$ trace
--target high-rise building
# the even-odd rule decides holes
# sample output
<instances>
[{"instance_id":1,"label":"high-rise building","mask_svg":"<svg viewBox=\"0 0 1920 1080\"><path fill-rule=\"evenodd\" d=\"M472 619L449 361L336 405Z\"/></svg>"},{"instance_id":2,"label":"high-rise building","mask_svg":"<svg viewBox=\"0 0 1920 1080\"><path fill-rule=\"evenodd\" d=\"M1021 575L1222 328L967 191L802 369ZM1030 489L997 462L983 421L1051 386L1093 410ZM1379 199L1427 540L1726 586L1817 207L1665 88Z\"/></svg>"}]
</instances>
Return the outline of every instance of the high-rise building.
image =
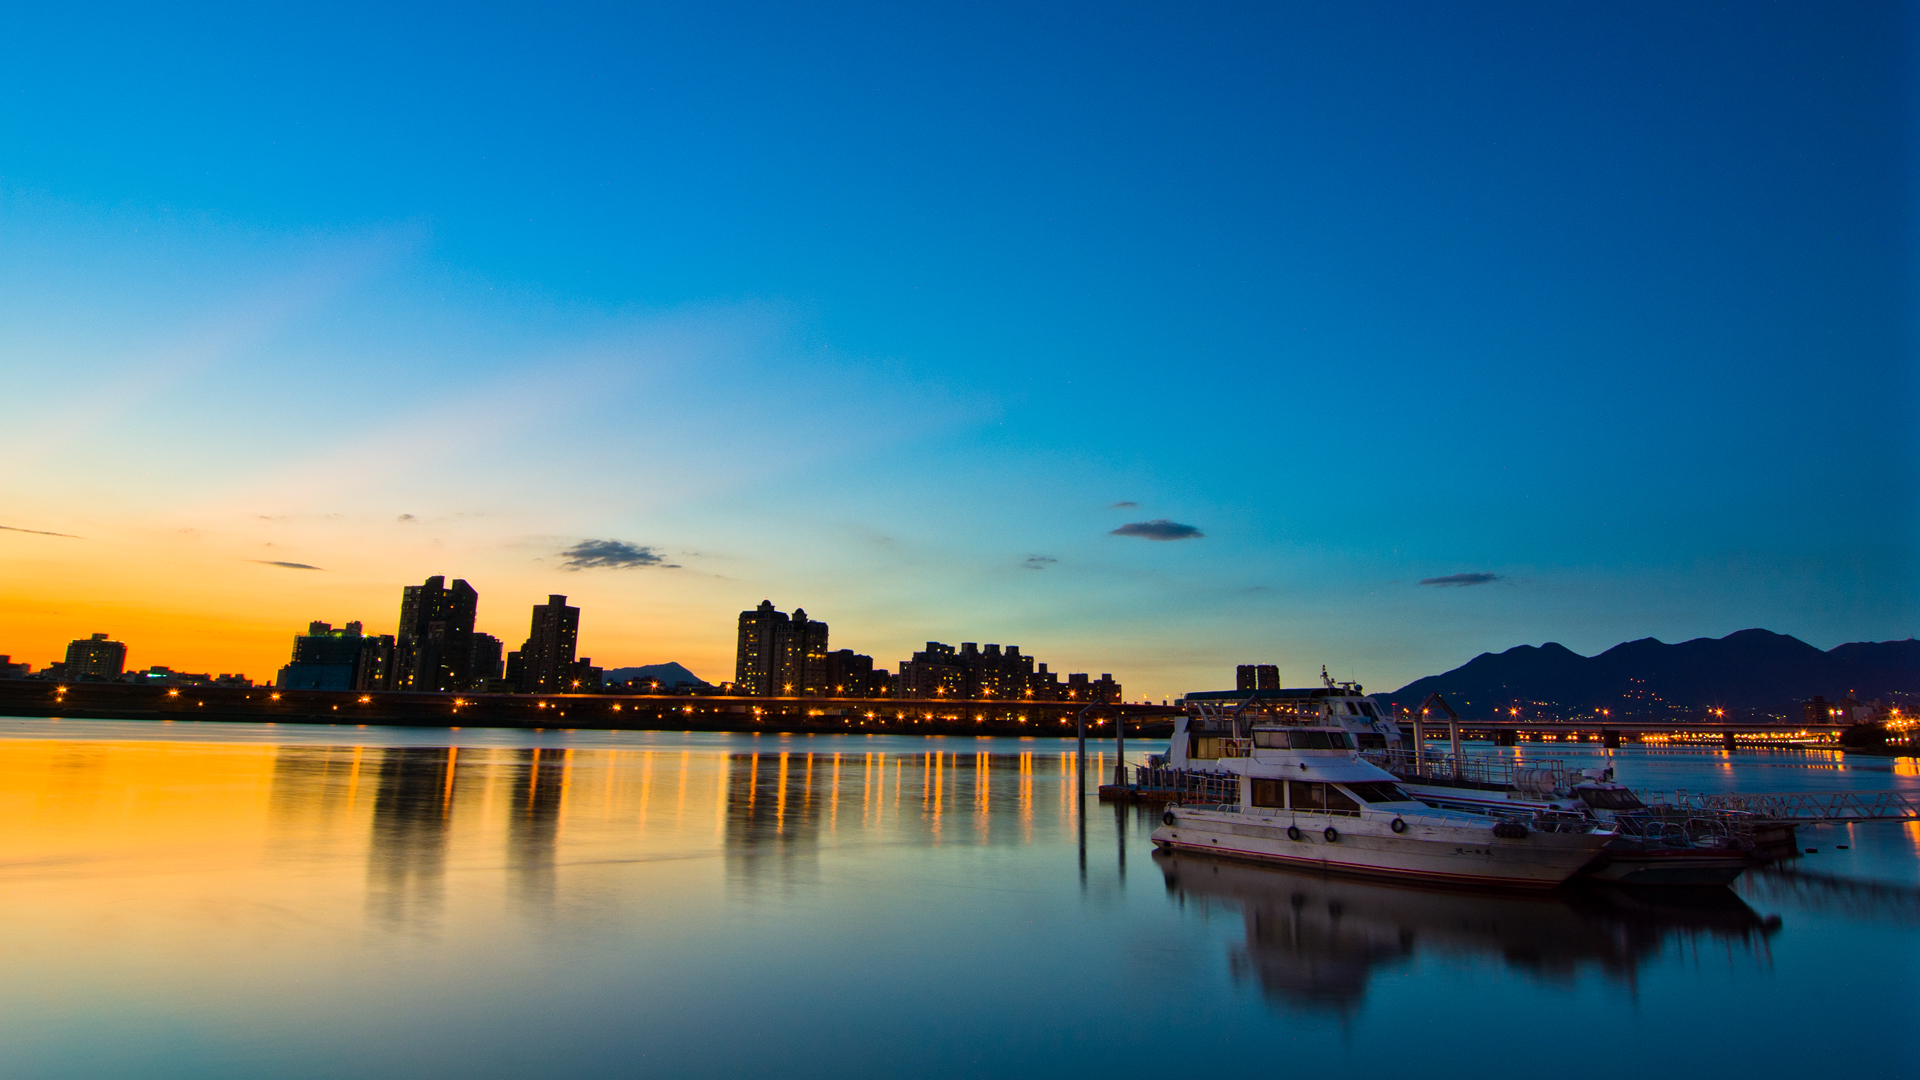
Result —
<instances>
[{"instance_id":1,"label":"high-rise building","mask_svg":"<svg viewBox=\"0 0 1920 1080\"><path fill-rule=\"evenodd\" d=\"M770 696L810 696L830 694L829 647L829 624L809 618L803 609L797 609L791 617L775 609L769 600L764 600L756 609L740 612L737 638L735 692L745 695Z\"/></svg>"},{"instance_id":2,"label":"high-rise building","mask_svg":"<svg viewBox=\"0 0 1920 1080\"><path fill-rule=\"evenodd\" d=\"M89 639L75 639L67 648L60 677L72 680L109 681L119 679L124 672L127 646L123 643L111 640L106 633L93 633Z\"/></svg>"},{"instance_id":3,"label":"high-rise building","mask_svg":"<svg viewBox=\"0 0 1920 1080\"><path fill-rule=\"evenodd\" d=\"M353 689L359 691L382 691L392 689L395 663L396 640L394 635L366 635L361 638L361 652Z\"/></svg>"},{"instance_id":4,"label":"high-rise building","mask_svg":"<svg viewBox=\"0 0 1920 1080\"><path fill-rule=\"evenodd\" d=\"M550 594L548 604L533 606L529 637L518 653L509 656L509 674L521 693L560 693L569 689L577 674L571 668L575 664L580 610L569 606L564 595Z\"/></svg>"},{"instance_id":5,"label":"high-rise building","mask_svg":"<svg viewBox=\"0 0 1920 1080\"><path fill-rule=\"evenodd\" d=\"M465 581L457 578L450 587L444 585L445 578L435 574L419 586L404 586L393 668L392 689L401 690L449 691L465 689L471 681L470 671L472 640L477 612L477 592Z\"/></svg>"},{"instance_id":6,"label":"high-rise building","mask_svg":"<svg viewBox=\"0 0 1920 1080\"><path fill-rule=\"evenodd\" d=\"M493 635L475 632L471 637L471 650L468 671L470 688L481 688L487 682L499 680L502 676L504 642Z\"/></svg>"},{"instance_id":7,"label":"high-rise building","mask_svg":"<svg viewBox=\"0 0 1920 1080\"><path fill-rule=\"evenodd\" d=\"M828 624L808 618L804 609L796 609L787 628L786 646L776 673L777 693L792 696L813 696L826 694L828 685Z\"/></svg>"},{"instance_id":8,"label":"high-rise building","mask_svg":"<svg viewBox=\"0 0 1920 1080\"><path fill-rule=\"evenodd\" d=\"M751 696L769 696L775 693L777 673L786 654L789 619L786 614L775 610L770 600L764 600L755 609L741 612L738 623L735 687L735 693Z\"/></svg>"}]
</instances>

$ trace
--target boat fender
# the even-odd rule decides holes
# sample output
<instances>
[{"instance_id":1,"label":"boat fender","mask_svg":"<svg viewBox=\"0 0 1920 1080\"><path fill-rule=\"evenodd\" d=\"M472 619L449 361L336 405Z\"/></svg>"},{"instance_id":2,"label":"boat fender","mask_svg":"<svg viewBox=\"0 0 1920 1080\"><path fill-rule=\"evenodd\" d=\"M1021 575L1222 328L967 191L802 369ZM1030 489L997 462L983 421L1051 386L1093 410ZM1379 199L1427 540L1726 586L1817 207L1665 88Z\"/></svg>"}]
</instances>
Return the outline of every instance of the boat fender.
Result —
<instances>
[{"instance_id":1,"label":"boat fender","mask_svg":"<svg viewBox=\"0 0 1920 1080\"><path fill-rule=\"evenodd\" d=\"M1163 811L1162 820L1164 825L1169 826L1174 826L1177 822L1177 817L1175 813L1172 809L1167 809Z\"/></svg>"},{"instance_id":2,"label":"boat fender","mask_svg":"<svg viewBox=\"0 0 1920 1080\"><path fill-rule=\"evenodd\" d=\"M1514 821L1501 821L1493 826L1493 834L1497 837L1505 839L1523 839L1527 836L1529 831L1524 824Z\"/></svg>"},{"instance_id":3,"label":"boat fender","mask_svg":"<svg viewBox=\"0 0 1920 1080\"><path fill-rule=\"evenodd\" d=\"M1336 829L1329 825L1324 831L1324 835L1327 842L1333 843L1338 841L1339 835Z\"/></svg>"},{"instance_id":4,"label":"boat fender","mask_svg":"<svg viewBox=\"0 0 1920 1080\"><path fill-rule=\"evenodd\" d=\"M1402 818L1396 817L1391 823L1391 828L1394 833L1404 833L1408 826Z\"/></svg>"},{"instance_id":5,"label":"boat fender","mask_svg":"<svg viewBox=\"0 0 1920 1080\"><path fill-rule=\"evenodd\" d=\"M1303 835L1300 829L1294 825L1290 825L1287 830L1287 835L1290 840L1296 841L1300 841Z\"/></svg>"}]
</instances>

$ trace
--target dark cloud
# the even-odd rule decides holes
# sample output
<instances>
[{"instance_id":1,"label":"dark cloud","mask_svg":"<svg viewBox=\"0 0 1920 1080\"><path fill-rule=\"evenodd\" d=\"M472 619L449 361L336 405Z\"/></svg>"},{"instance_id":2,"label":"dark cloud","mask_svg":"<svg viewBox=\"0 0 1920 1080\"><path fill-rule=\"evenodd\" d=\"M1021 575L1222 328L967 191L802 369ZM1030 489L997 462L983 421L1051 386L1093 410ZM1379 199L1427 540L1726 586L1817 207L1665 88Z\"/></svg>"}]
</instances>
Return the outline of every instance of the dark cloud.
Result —
<instances>
[{"instance_id":1,"label":"dark cloud","mask_svg":"<svg viewBox=\"0 0 1920 1080\"><path fill-rule=\"evenodd\" d=\"M1156 541L1170 541L1197 538L1203 538L1205 534L1193 526L1174 522L1167 519L1156 519L1151 521L1125 524L1111 531L1111 535L1130 536Z\"/></svg>"},{"instance_id":2,"label":"dark cloud","mask_svg":"<svg viewBox=\"0 0 1920 1080\"><path fill-rule=\"evenodd\" d=\"M1488 572L1470 572L1425 579L1419 581L1419 585L1444 587L1455 586L1470 586L1486 584L1501 579L1500 575Z\"/></svg>"},{"instance_id":3,"label":"dark cloud","mask_svg":"<svg viewBox=\"0 0 1920 1080\"><path fill-rule=\"evenodd\" d=\"M562 566L566 569L654 567L677 568L677 564L667 563L662 555L650 547L617 540L584 540L562 552Z\"/></svg>"},{"instance_id":4,"label":"dark cloud","mask_svg":"<svg viewBox=\"0 0 1920 1080\"><path fill-rule=\"evenodd\" d=\"M74 535L48 531L6 526L0 526L0 531L11 531L38 535L69 538L81 538Z\"/></svg>"},{"instance_id":5,"label":"dark cloud","mask_svg":"<svg viewBox=\"0 0 1920 1080\"><path fill-rule=\"evenodd\" d=\"M1025 568L1032 570L1043 570L1059 561L1055 558L1042 555L1035 555L1027 558L1024 564Z\"/></svg>"},{"instance_id":6,"label":"dark cloud","mask_svg":"<svg viewBox=\"0 0 1920 1080\"><path fill-rule=\"evenodd\" d=\"M257 560L250 560L258 564L292 569L311 570L323 570L323 568L307 564L287 561Z\"/></svg>"},{"instance_id":7,"label":"dark cloud","mask_svg":"<svg viewBox=\"0 0 1920 1080\"><path fill-rule=\"evenodd\" d=\"M398 516L396 520L399 522L411 522L416 520L415 515L408 513L403 513Z\"/></svg>"},{"instance_id":8,"label":"dark cloud","mask_svg":"<svg viewBox=\"0 0 1920 1080\"><path fill-rule=\"evenodd\" d=\"M1138 503L1133 501L1120 501L1110 505L1109 509L1123 509L1138 508Z\"/></svg>"}]
</instances>

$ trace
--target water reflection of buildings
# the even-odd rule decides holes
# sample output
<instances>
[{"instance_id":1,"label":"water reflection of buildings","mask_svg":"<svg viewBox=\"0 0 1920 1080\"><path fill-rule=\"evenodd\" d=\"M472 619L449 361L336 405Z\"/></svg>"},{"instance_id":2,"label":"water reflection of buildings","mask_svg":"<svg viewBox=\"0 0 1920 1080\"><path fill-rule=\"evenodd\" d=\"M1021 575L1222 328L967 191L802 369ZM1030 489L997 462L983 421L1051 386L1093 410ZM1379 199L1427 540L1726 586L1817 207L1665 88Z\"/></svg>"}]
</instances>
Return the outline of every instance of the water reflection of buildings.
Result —
<instances>
[{"instance_id":1,"label":"water reflection of buildings","mask_svg":"<svg viewBox=\"0 0 1920 1080\"><path fill-rule=\"evenodd\" d=\"M507 771L510 801L507 847L507 866L511 891L521 902L540 907L550 906L554 900L556 851L560 819L569 775L571 751L554 748L519 748L513 751Z\"/></svg>"},{"instance_id":2,"label":"water reflection of buildings","mask_svg":"<svg viewBox=\"0 0 1920 1080\"><path fill-rule=\"evenodd\" d=\"M730 757L724 811L726 849L736 871L750 876L778 866L783 874L812 864L822 839L845 827L867 837L879 835L933 843L1032 840L1036 816L1035 778L1045 771L1059 771L1063 815L1068 809L1070 767L1029 751L1013 755L968 751L815 753L778 750Z\"/></svg>"},{"instance_id":3,"label":"water reflection of buildings","mask_svg":"<svg viewBox=\"0 0 1920 1080\"><path fill-rule=\"evenodd\" d=\"M368 859L368 906L375 917L394 924L412 923L438 914L442 902L449 828L455 793L454 783L458 749L448 747L394 747L381 749L376 781Z\"/></svg>"},{"instance_id":4,"label":"water reflection of buildings","mask_svg":"<svg viewBox=\"0 0 1920 1080\"><path fill-rule=\"evenodd\" d=\"M1372 974L1425 953L1472 959L1491 957L1541 981L1565 982L1587 969L1632 983L1642 965L1660 956L1670 943L1706 938L1751 951L1762 948L1779 920L1763 919L1729 890L1581 890L1538 896L1451 892L1345 880L1189 856L1155 853L1171 895L1182 902L1239 907L1247 940L1233 949L1232 964L1236 977L1254 976L1271 1003L1348 1013L1363 1000Z\"/></svg>"},{"instance_id":5,"label":"water reflection of buildings","mask_svg":"<svg viewBox=\"0 0 1920 1080\"><path fill-rule=\"evenodd\" d=\"M837 802L839 763L826 755L786 752L736 754L729 759L725 812L725 842L730 870L751 879L773 869L783 876L795 871L797 859L812 867L822 823L822 805Z\"/></svg>"}]
</instances>

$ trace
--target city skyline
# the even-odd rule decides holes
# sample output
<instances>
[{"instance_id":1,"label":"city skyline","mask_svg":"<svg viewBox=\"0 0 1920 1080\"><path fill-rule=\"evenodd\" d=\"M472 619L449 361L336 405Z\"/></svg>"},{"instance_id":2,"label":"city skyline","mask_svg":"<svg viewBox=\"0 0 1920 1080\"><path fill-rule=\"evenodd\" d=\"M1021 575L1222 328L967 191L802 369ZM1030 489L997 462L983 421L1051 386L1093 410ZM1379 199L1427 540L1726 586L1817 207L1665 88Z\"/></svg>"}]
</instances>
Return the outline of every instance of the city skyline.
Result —
<instances>
[{"instance_id":1,"label":"city skyline","mask_svg":"<svg viewBox=\"0 0 1920 1080\"><path fill-rule=\"evenodd\" d=\"M39 666L102 627L137 645L133 663L266 674L286 663L286 634L317 618L384 618L390 589L448 566L515 599L561 594L599 614L582 648L607 667L678 660L711 679L732 668L735 612L769 595L814 597L860 653L902 658L933 636L1026 642L1062 670L1109 672L1154 701L1208 684L1250 656L1390 687L1511 646L1556 641L1585 654L1649 635L1669 642L1763 626L1824 647L1920 632L1908 102L1910 21L1896 7L1435 10L1391 4L1363 9L1047 9L998 34L1005 12L599 12L532 31L501 17L464 18L465 46L446 47L439 20L340 11L317 27L271 11L239 24L206 12L32 13L9 25L0 82L16 105L0 123L0 450L0 647ZM475 625L510 646L526 637L517 611Z\"/></svg>"}]
</instances>

